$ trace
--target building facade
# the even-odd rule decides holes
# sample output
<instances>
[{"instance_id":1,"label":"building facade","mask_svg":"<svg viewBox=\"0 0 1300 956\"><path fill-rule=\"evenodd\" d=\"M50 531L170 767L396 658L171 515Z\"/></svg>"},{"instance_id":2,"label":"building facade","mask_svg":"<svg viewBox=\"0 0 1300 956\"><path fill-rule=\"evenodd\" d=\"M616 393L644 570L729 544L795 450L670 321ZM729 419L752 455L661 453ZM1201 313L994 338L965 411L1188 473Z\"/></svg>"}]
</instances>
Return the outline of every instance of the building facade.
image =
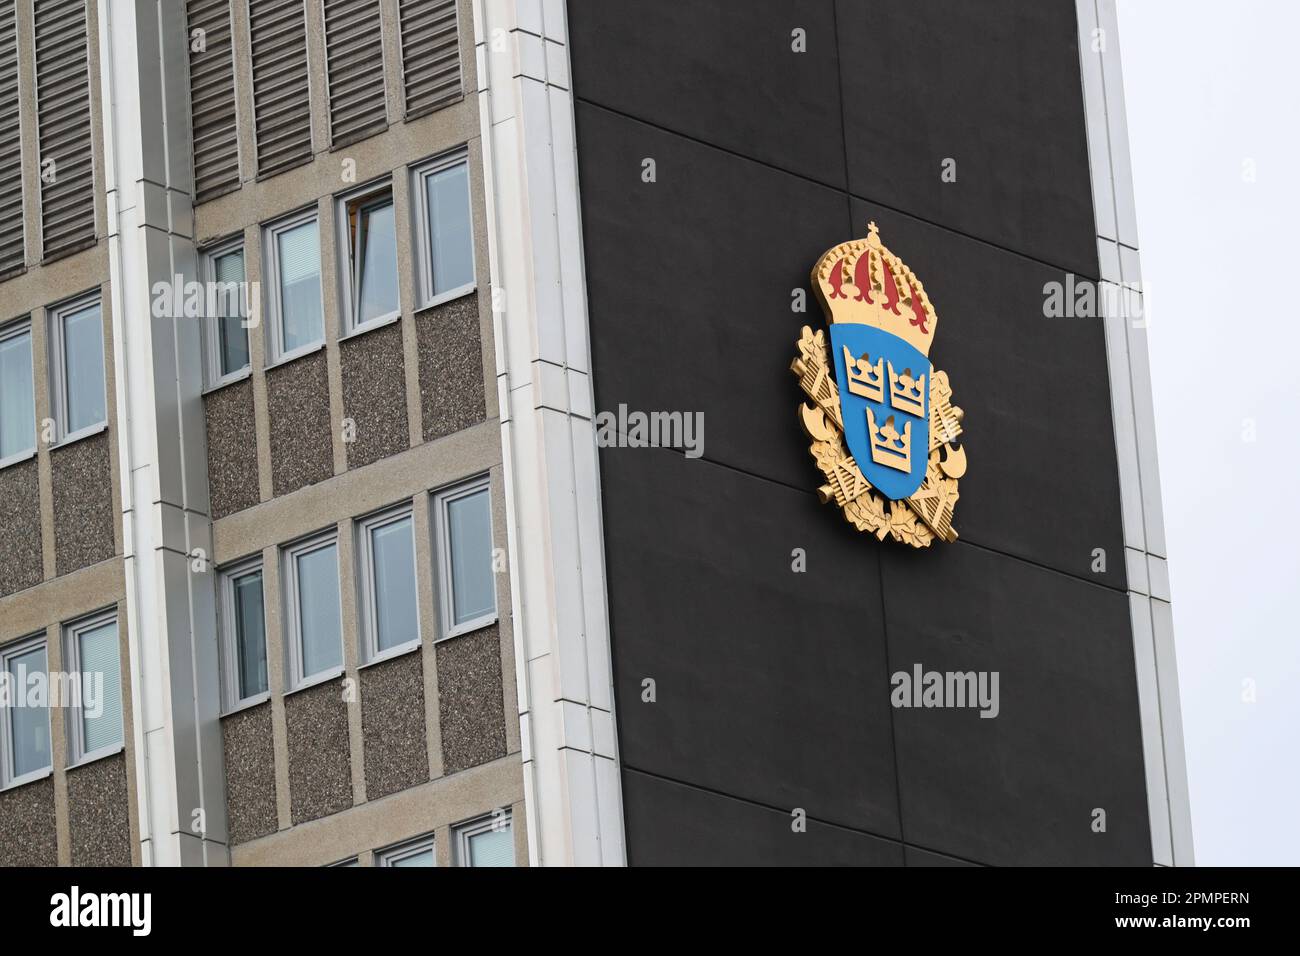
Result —
<instances>
[{"instance_id":1,"label":"building facade","mask_svg":"<svg viewBox=\"0 0 1300 956\"><path fill-rule=\"evenodd\" d=\"M1109 0L884 5L843 1L666 4L535 0L0 0L0 649L10 695L0 713L0 865L1190 864L1191 845L1114 9ZM961 391L970 459L953 542L915 551L859 533L819 500L788 366L801 326L819 324L808 272L823 250L864 233L869 220L909 262L946 318L935 352ZM891 705L893 676L918 668L1000 675L998 715ZM1105 316L1047 317L1043 296L1053 282L1122 291ZM693 439L640 448L626 429L627 411L700 423Z\"/></svg>"}]
</instances>

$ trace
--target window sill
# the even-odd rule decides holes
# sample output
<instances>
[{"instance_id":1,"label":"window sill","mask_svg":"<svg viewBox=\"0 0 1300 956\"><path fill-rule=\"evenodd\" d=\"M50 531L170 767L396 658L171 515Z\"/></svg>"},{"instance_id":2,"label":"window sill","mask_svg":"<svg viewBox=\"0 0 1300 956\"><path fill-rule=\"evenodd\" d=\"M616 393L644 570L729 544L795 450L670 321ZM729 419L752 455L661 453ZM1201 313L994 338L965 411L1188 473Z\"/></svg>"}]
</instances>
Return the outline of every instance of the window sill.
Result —
<instances>
[{"instance_id":1,"label":"window sill","mask_svg":"<svg viewBox=\"0 0 1300 956\"><path fill-rule=\"evenodd\" d=\"M362 336L367 333L378 329L387 327L400 322L402 316L400 310L385 316L370 320L366 323L355 327L346 332L341 336L340 341L347 341Z\"/></svg>"},{"instance_id":2,"label":"window sill","mask_svg":"<svg viewBox=\"0 0 1300 956\"><path fill-rule=\"evenodd\" d=\"M10 457L6 459L0 460L0 469L24 463L36 457L37 452L34 446L30 451L18 454Z\"/></svg>"},{"instance_id":3,"label":"window sill","mask_svg":"<svg viewBox=\"0 0 1300 956\"><path fill-rule=\"evenodd\" d=\"M123 744L120 743L115 745L101 749L85 755L81 759L70 765L65 769L71 771L114 756L123 753L125 748Z\"/></svg>"},{"instance_id":4,"label":"window sill","mask_svg":"<svg viewBox=\"0 0 1300 956\"><path fill-rule=\"evenodd\" d=\"M477 292L477 283L475 282L440 294L420 303L417 311L424 311L463 297L471 295Z\"/></svg>"},{"instance_id":5,"label":"window sill","mask_svg":"<svg viewBox=\"0 0 1300 956\"><path fill-rule=\"evenodd\" d=\"M11 781L0 788L0 793L18 789L24 786L44 780L52 776L53 773L52 766L41 771L31 773Z\"/></svg>"},{"instance_id":6,"label":"window sill","mask_svg":"<svg viewBox=\"0 0 1300 956\"><path fill-rule=\"evenodd\" d=\"M108 430L108 424L106 421L64 436L50 446L51 451L71 445L82 440L96 436Z\"/></svg>"},{"instance_id":7,"label":"window sill","mask_svg":"<svg viewBox=\"0 0 1300 956\"><path fill-rule=\"evenodd\" d=\"M223 719L256 707L269 701L271 696L269 690L241 701L222 711L219 715L219 719Z\"/></svg>"},{"instance_id":8,"label":"window sill","mask_svg":"<svg viewBox=\"0 0 1300 956\"><path fill-rule=\"evenodd\" d=\"M454 639L498 624L500 620L499 613L470 621L452 628L439 638L438 642Z\"/></svg>"},{"instance_id":9,"label":"window sill","mask_svg":"<svg viewBox=\"0 0 1300 956\"><path fill-rule=\"evenodd\" d=\"M283 697L287 698L298 693L340 678L344 675L345 669L342 665L306 679L294 687L285 691Z\"/></svg>"},{"instance_id":10,"label":"window sill","mask_svg":"<svg viewBox=\"0 0 1300 956\"><path fill-rule=\"evenodd\" d=\"M204 388L201 394L206 397L208 395L219 391L229 386L234 385L247 380L251 377L251 366L245 368L239 372L227 376L221 380Z\"/></svg>"},{"instance_id":11,"label":"window sill","mask_svg":"<svg viewBox=\"0 0 1300 956\"><path fill-rule=\"evenodd\" d=\"M374 666L405 656L420 650L422 642L418 639L391 648L358 665L358 671Z\"/></svg>"},{"instance_id":12,"label":"window sill","mask_svg":"<svg viewBox=\"0 0 1300 956\"><path fill-rule=\"evenodd\" d=\"M266 365L267 371L291 364L297 360L310 356L325 349L326 343L324 339L309 346L305 346L291 352L278 357L272 362Z\"/></svg>"}]
</instances>

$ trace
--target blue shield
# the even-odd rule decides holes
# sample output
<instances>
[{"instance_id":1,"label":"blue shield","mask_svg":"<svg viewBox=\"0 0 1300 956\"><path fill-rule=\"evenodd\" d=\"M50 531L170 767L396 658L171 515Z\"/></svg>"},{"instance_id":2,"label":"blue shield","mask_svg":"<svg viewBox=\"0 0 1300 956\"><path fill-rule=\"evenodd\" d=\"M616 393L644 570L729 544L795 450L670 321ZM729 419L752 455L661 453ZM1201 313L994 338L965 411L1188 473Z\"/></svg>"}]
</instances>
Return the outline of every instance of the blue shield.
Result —
<instances>
[{"instance_id":1,"label":"blue shield","mask_svg":"<svg viewBox=\"0 0 1300 956\"><path fill-rule=\"evenodd\" d=\"M846 442L864 478L885 497L892 500L906 499L917 492L925 478L929 450L929 394L932 370L929 360L911 344L875 326L853 323L834 323L829 327Z\"/></svg>"}]
</instances>

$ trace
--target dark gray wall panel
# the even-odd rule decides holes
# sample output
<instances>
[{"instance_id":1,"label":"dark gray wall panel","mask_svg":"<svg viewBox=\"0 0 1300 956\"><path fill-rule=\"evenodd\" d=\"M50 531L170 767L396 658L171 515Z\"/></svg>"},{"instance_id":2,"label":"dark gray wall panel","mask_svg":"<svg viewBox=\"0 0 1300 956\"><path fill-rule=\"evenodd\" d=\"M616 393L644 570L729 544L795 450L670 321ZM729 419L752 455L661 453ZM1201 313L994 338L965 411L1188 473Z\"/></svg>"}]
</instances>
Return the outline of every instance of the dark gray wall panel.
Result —
<instances>
[{"instance_id":1,"label":"dark gray wall panel","mask_svg":"<svg viewBox=\"0 0 1300 956\"><path fill-rule=\"evenodd\" d=\"M112 490L109 433L105 431L53 450L51 454L54 530L57 574L61 575L112 557L114 553L114 503Z\"/></svg>"},{"instance_id":2,"label":"dark gray wall panel","mask_svg":"<svg viewBox=\"0 0 1300 956\"><path fill-rule=\"evenodd\" d=\"M805 314L791 312L792 289L807 287L812 265L825 248L851 236L846 196L832 190L580 103L577 112L585 246L590 254L587 275L597 409L614 411L621 402L634 410L673 410L704 413L704 457L799 487L814 487L818 476L795 418L798 389L789 370L801 325L821 321L810 293ZM658 182L648 185L639 180L642 156L658 157Z\"/></svg>"},{"instance_id":3,"label":"dark gray wall panel","mask_svg":"<svg viewBox=\"0 0 1300 956\"><path fill-rule=\"evenodd\" d=\"M961 859L920 849L906 844L904 850L906 865L910 867L970 867L979 865Z\"/></svg>"},{"instance_id":4,"label":"dark gray wall panel","mask_svg":"<svg viewBox=\"0 0 1300 956\"><path fill-rule=\"evenodd\" d=\"M364 759L367 799L372 800L427 781L430 777L426 737L422 655L419 651L363 668L360 673Z\"/></svg>"},{"instance_id":5,"label":"dark gray wall panel","mask_svg":"<svg viewBox=\"0 0 1300 956\"><path fill-rule=\"evenodd\" d=\"M828 0L698 0L687 4L649 1L570 0L570 33L575 87L580 98L843 189L845 182L845 160L842 137L834 4ZM793 30L805 31L806 52L793 52Z\"/></svg>"},{"instance_id":6,"label":"dark gray wall panel","mask_svg":"<svg viewBox=\"0 0 1300 956\"><path fill-rule=\"evenodd\" d=\"M278 824L275 785L275 763L271 705L269 701L223 718L221 722L226 786L228 827L231 845L236 845L276 831Z\"/></svg>"},{"instance_id":7,"label":"dark gray wall panel","mask_svg":"<svg viewBox=\"0 0 1300 956\"><path fill-rule=\"evenodd\" d=\"M57 866L56 819L53 776L41 780L0 792L0 866Z\"/></svg>"},{"instance_id":8,"label":"dark gray wall panel","mask_svg":"<svg viewBox=\"0 0 1300 956\"><path fill-rule=\"evenodd\" d=\"M409 449L410 442L406 403L402 334L401 325L395 324L342 341L340 348L344 407L344 416L356 422L355 440L346 444L349 468L356 468Z\"/></svg>"},{"instance_id":9,"label":"dark gray wall panel","mask_svg":"<svg viewBox=\"0 0 1300 956\"><path fill-rule=\"evenodd\" d=\"M837 0L849 183L854 194L1085 275L1098 274L1074 3L1033 0L909 0L905 3ZM945 157L957 160L957 181L944 183L940 174Z\"/></svg>"},{"instance_id":10,"label":"dark gray wall panel","mask_svg":"<svg viewBox=\"0 0 1300 956\"><path fill-rule=\"evenodd\" d=\"M624 813L628 831L628 864L640 866L903 866L904 859L901 844L808 818L805 833L793 832L791 811L770 808L629 770L623 774Z\"/></svg>"},{"instance_id":11,"label":"dark gray wall panel","mask_svg":"<svg viewBox=\"0 0 1300 956\"><path fill-rule=\"evenodd\" d=\"M0 528L4 529L0 536L0 597L39 584L43 578L43 565L39 487L37 461L34 457L28 461L0 470Z\"/></svg>"},{"instance_id":12,"label":"dark gray wall panel","mask_svg":"<svg viewBox=\"0 0 1300 956\"><path fill-rule=\"evenodd\" d=\"M353 805L349 729L342 681L328 681L317 686L288 695L284 700L287 730L292 825L342 811Z\"/></svg>"},{"instance_id":13,"label":"dark gray wall panel","mask_svg":"<svg viewBox=\"0 0 1300 956\"><path fill-rule=\"evenodd\" d=\"M73 866L121 867L131 865L130 813L127 788L125 754L119 754L67 771L69 828L71 841L71 858Z\"/></svg>"},{"instance_id":14,"label":"dark gray wall panel","mask_svg":"<svg viewBox=\"0 0 1300 956\"><path fill-rule=\"evenodd\" d=\"M327 479L333 475L333 466L326 352L322 350L267 371L266 375L270 423L270 447L272 459L273 493L278 496Z\"/></svg>"},{"instance_id":15,"label":"dark gray wall panel","mask_svg":"<svg viewBox=\"0 0 1300 956\"><path fill-rule=\"evenodd\" d=\"M940 852L995 865L1151 865L1151 855L1132 639L1127 595L965 544L919 553L893 548L881 551L890 669L909 672L917 662L926 670L999 672L1000 711L996 719L979 718L977 709L897 708L893 714L905 839ZM1092 832L1092 809L1106 810L1107 832Z\"/></svg>"},{"instance_id":16,"label":"dark gray wall panel","mask_svg":"<svg viewBox=\"0 0 1300 956\"><path fill-rule=\"evenodd\" d=\"M876 542L861 537L837 516L825 514L813 495L665 450L606 449L601 458L621 757L625 765L772 806L804 808L813 817L895 838L899 837ZM792 550L804 549L808 571L792 571ZM655 680L656 702L642 702L642 681Z\"/></svg>"},{"instance_id":17,"label":"dark gray wall panel","mask_svg":"<svg viewBox=\"0 0 1300 956\"><path fill-rule=\"evenodd\" d=\"M255 416L251 379L246 379L204 395L210 504L213 519L217 519L258 504L260 495Z\"/></svg>"}]
</instances>

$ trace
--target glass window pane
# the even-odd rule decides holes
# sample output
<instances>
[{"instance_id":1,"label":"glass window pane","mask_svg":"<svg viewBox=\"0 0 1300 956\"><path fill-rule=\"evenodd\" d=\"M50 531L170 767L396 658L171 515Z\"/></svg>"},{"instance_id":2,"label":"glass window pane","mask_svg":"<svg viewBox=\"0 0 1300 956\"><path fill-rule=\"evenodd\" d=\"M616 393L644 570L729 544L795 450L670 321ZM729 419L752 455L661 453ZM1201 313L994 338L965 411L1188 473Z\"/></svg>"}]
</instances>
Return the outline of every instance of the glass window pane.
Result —
<instances>
[{"instance_id":1,"label":"glass window pane","mask_svg":"<svg viewBox=\"0 0 1300 956\"><path fill-rule=\"evenodd\" d=\"M370 531L373 572L373 591L378 650L382 651L418 639L417 600L414 559L412 521L410 517L374 528Z\"/></svg>"},{"instance_id":2,"label":"glass window pane","mask_svg":"<svg viewBox=\"0 0 1300 956\"><path fill-rule=\"evenodd\" d=\"M475 834L468 838L469 850L469 858L468 865L474 867L514 867L513 839L510 824L506 823L501 829L494 829Z\"/></svg>"},{"instance_id":3,"label":"glass window pane","mask_svg":"<svg viewBox=\"0 0 1300 956\"><path fill-rule=\"evenodd\" d=\"M28 330L0 340L0 459L30 451L35 447L35 418L31 342L31 334Z\"/></svg>"},{"instance_id":4,"label":"glass window pane","mask_svg":"<svg viewBox=\"0 0 1300 956\"><path fill-rule=\"evenodd\" d=\"M240 701L267 691L262 575L261 570L235 578L233 582L235 640L238 657L238 694Z\"/></svg>"},{"instance_id":5,"label":"glass window pane","mask_svg":"<svg viewBox=\"0 0 1300 956\"><path fill-rule=\"evenodd\" d=\"M360 324L398 311L397 260L394 221L394 208L391 199L378 204L363 205L359 203L350 208L349 214L354 272L355 322Z\"/></svg>"},{"instance_id":6,"label":"glass window pane","mask_svg":"<svg viewBox=\"0 0 1300 956\"><path fill-rule=\"evenodd\" d=\"M9 712L11 739L9 743L13 756L13 776L18 777L51 767L50 725L47 705L30 706L27 693L31 675L45 672L47 665L45 645L41 645L9 659L7 665L13 697Z\"/></svg>"},{"instance_id":7,"label":"glass window pane","mask_svg":"<svg viewBox=\"0 0 1300 956\"><path fill-rule=\"evenodd\" d=\"M66 400L66 428L69 433L99 424L106 420L106 403L103 362L103 333L99 303L89 307L63 315L64 385Z\"/></svg>"},{"instance_id":8,"label":"glass window pane","mask_svg":"<svg viewBox=\"0 0 1300 956\"><path fill-rule=\"evenodd\" d=\"M342 661L341 632L336 545L332 544L297 556L298 615L301 629L302 677L306 678L341 665Z\"/></svg>"},{"instance_id":9,"label":"glass window pane","mask_svg":"<svg viewBox=\"0 0 1300 956\"><path fill-rule=\"evenodd\" d=\"M435 866L433 847L422 851L390 860L389 867L431 867Z\"/></svg>"},{"instance_id":10,"label":"glass window pane","mask_svg":"<svg viewBox=\"0 0 1300 956\"><path fill-rule=\"evenodd\" d=\"M313 220L280 232L276 234L279 275L282 334L281 351L286 352L323 340L323 318L320 281L320 259L317 222Z\"/></svg>"},{"instance_id":11,"label":"glass window pane","mask_svg":"<svg viewBox=\"0 0 1300 956\"><path fill-rule=\"evenodd\" d=\"M467 164L461 163L426 177L426 184L434 296L473 283L474 279Z\"/></svg>"},{"instance_id":12,"label":"glass window pane","mask_svg":"<svg viewBox=\"0 0 1300 956\"><path fill-rule=\"evenodd\" d=\"M488 490L484 490L452 500L447 504L447 510L452 586L452 621L457 625L492 613L496 608L492 564L491 526Z\"/></svg>"},{"instance_id":13,"label":"glass window pane","mask_svg":"<svg viewBox=\"0 0 1300 956\"><path fill-rule=\"evenodd\" d=\"M82 686L82 732L83 754L122 743L121 688L117 623L113 621L77 633Z\"/></svg>"},{"instance_id":14,"label":"glass window pane","mask_svg":"<svg viewBox=\"0 0 1300 956\"><path fill-rule=\"evenodd\" d=\"M224 376L241 370L249 365L248 338L247 331L243 326L243 294L245 277L243 249L216 256L213 261L214 280L218 284L215 290L218 324L220 374Z\"/></svg>"}]
</instances>

